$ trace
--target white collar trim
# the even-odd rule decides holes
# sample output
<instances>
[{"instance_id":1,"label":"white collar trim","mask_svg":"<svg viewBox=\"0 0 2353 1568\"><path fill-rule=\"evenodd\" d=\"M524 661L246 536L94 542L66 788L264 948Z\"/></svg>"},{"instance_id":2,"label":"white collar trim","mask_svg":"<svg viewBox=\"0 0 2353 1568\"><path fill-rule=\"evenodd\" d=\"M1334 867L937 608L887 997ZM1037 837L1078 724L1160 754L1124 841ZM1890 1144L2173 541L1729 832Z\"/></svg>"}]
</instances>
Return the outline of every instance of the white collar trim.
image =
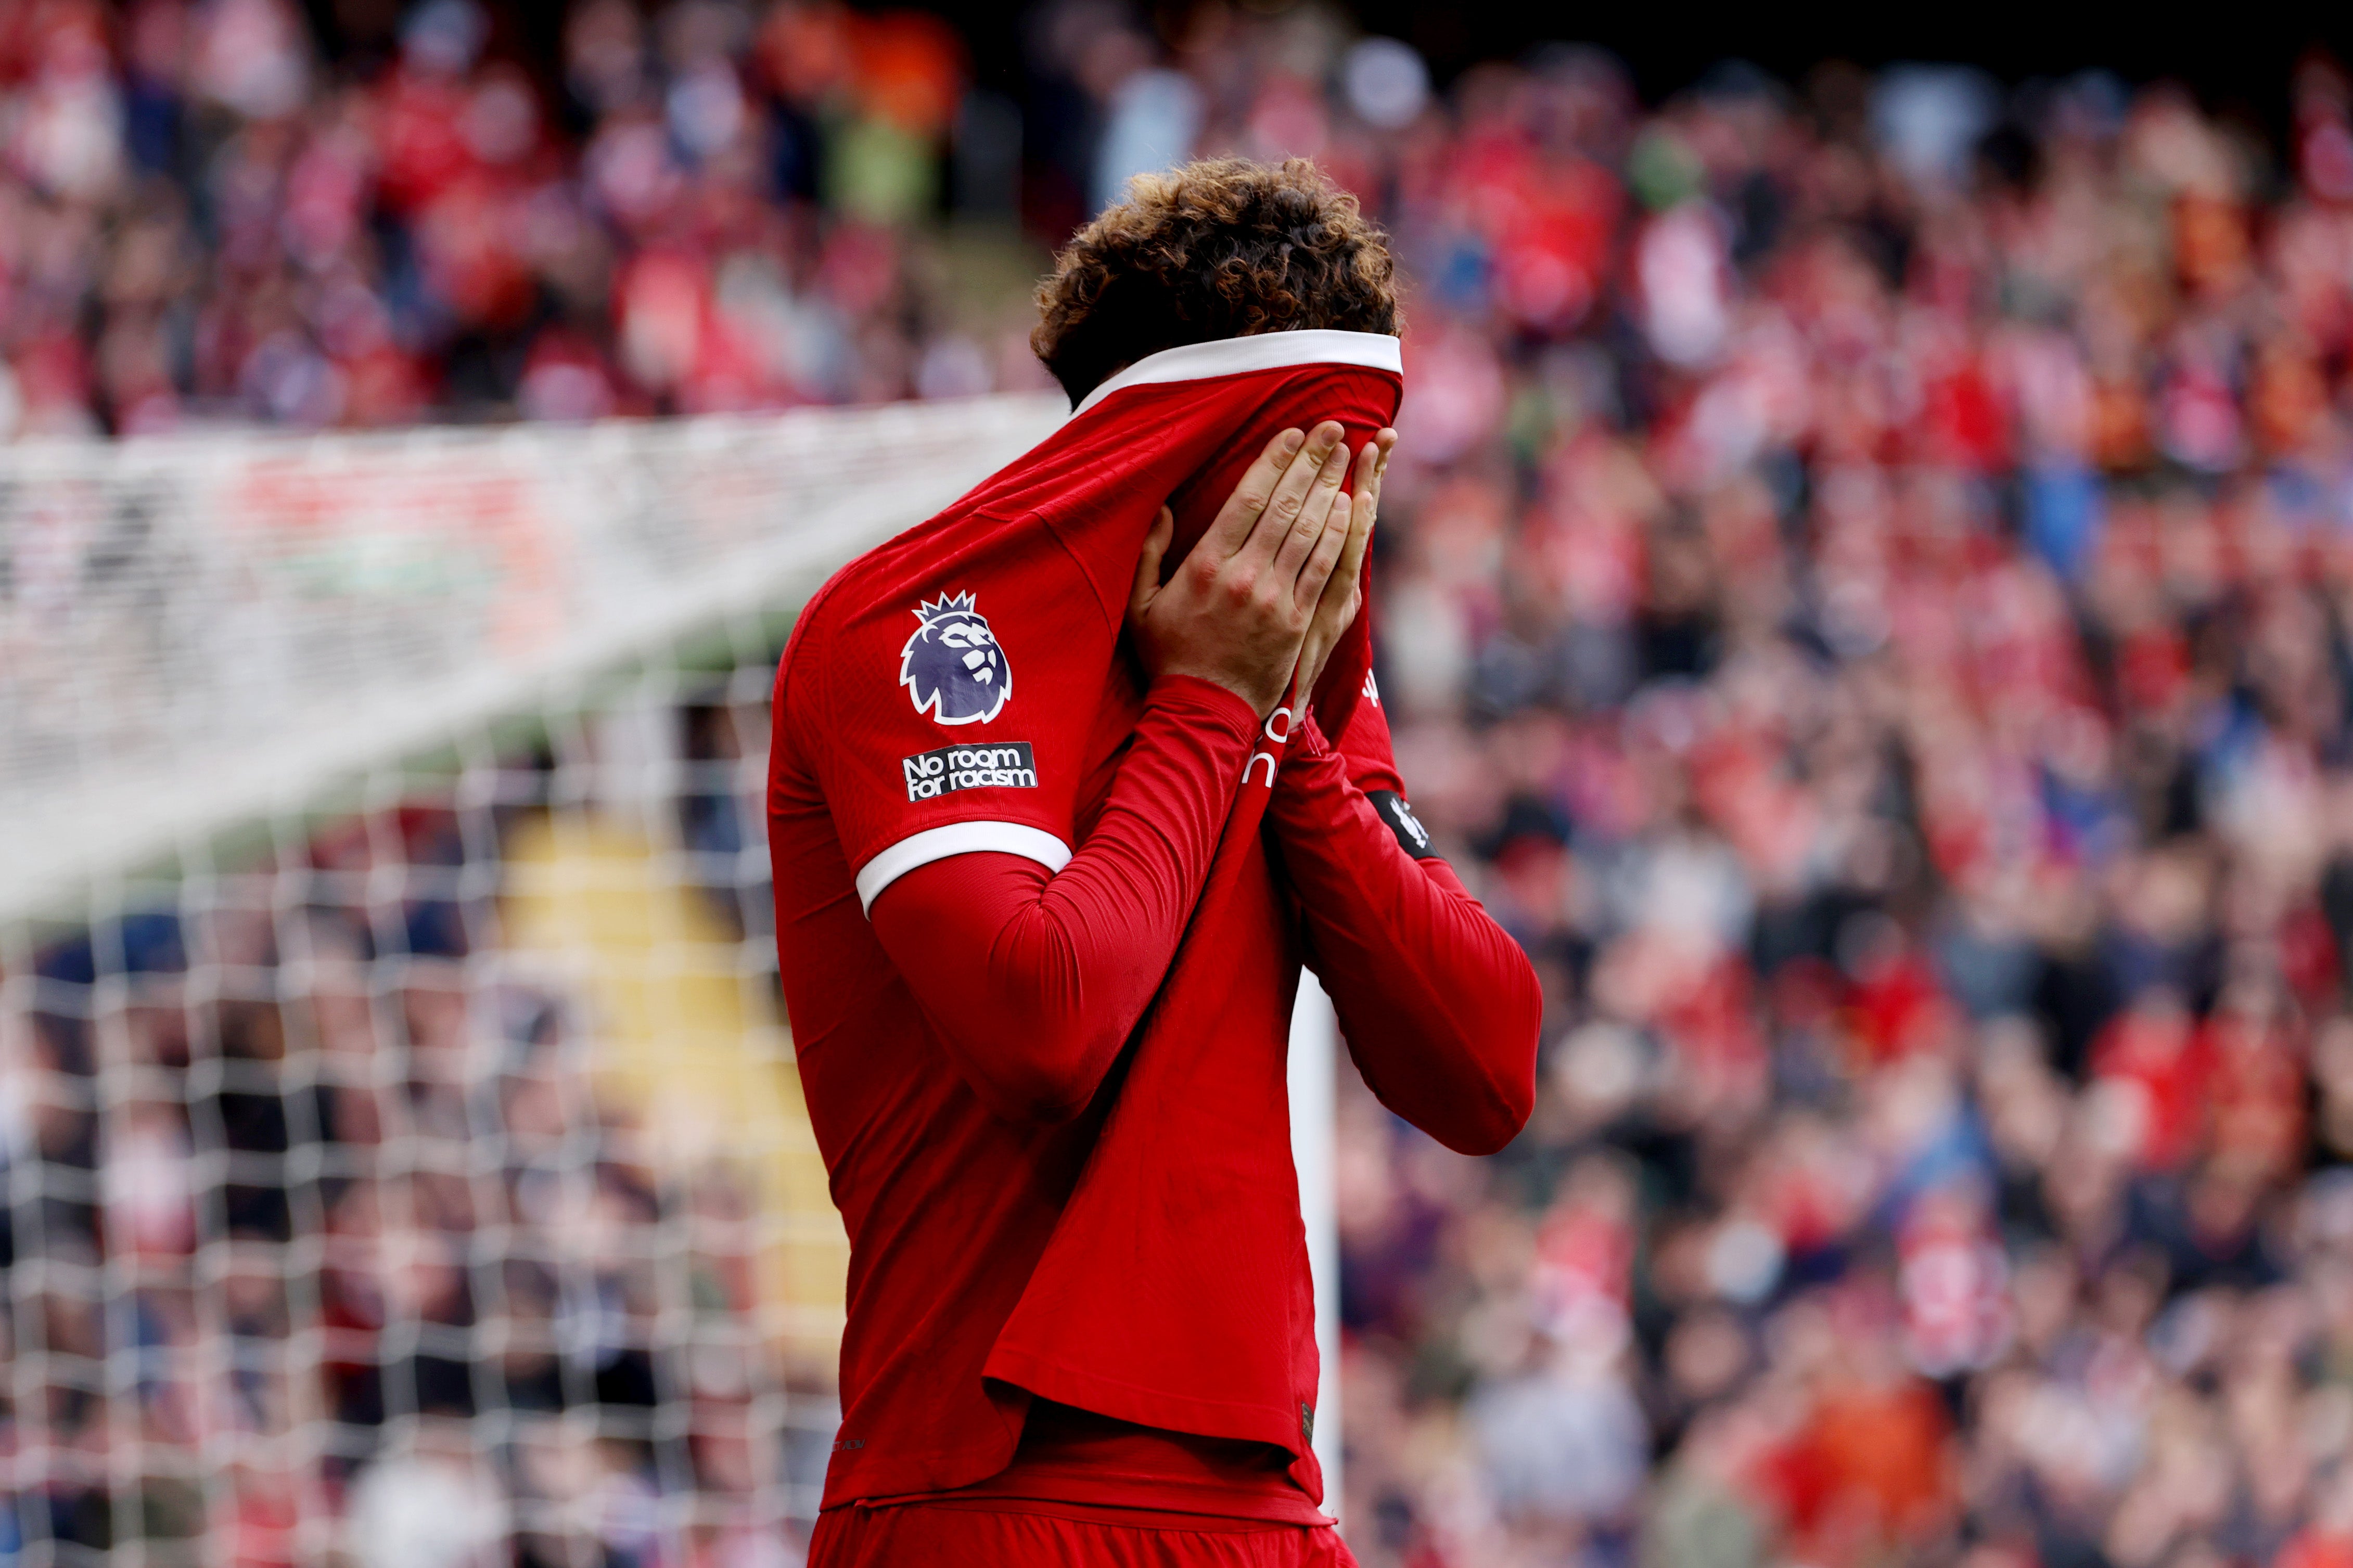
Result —
<instances>
[{"instance_id":1,"label":"white collar trim","mask_svg":"<svg viewBox=\"0 0 2353 1568\"><path fill-rule=\"evenodd\" d=\"M1178 346L1145 356L1097 385L1073 412L1082 415L1116 391L1137 385L1188 381L1317 363L1345 364L1402 374L1400 340L1389 334L1305 328Z\"/></svg>"}]
</instances>

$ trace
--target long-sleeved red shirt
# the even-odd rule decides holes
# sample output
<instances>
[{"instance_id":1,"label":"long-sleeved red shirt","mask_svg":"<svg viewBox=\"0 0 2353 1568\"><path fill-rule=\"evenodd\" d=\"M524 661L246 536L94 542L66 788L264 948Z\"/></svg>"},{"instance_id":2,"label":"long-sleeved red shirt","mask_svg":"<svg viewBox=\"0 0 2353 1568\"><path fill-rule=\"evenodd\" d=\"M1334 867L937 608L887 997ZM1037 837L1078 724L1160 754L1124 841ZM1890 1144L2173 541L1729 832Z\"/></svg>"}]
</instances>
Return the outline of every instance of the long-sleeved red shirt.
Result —
<instances>
[{"instance_id":1,"label":"long-sleeved red shirt","mask_svg":"<svg viewBox=\"0 0 2353 1568\"><path fill-rule=\"evenodd\" d=\"M1292 778L1286 719L1259 724L1228 696L1166 681L1147 693L1118 641L1137 547L1163 499L1175 508L1180 557L1274 431L1337 418L1354 447L1393 419L1401 383L1394 338L1302 331L1187 346L1145 357L1090 395L1064 427L935 518L851 563L806 607L778 672L770 764L769 824L781 974L808 1113L851 1244L840 1373L844 1410L823 1506L942 1495L1005 1475L1014 1458L1103 1476L1135 1470L1120 1454L1142 1432L1183 1433L1275 1460L1299 1497L1321 1497L1312 1437L1317 1373L1312 1289L1290 1149L1286 1072L1290 1013L1302 963L1351 973L1379 950L1379 903L1318 927L1303 920L1285 840ZM1467 1148L1508 1136L1487 1068L1454 1058L1456 1032L1396 1049L1355 1043L1383 1096ZM1334 651L1314 706L1348 742L1370 656L1360 626ZM1393 1006L1344 999L1344 1016L1368 1039ZM1376 839L1368 885L1411 891ZM949 887L944 914L901 921L929 884ZM1226 1461L1191 1453L1195 1474L1226 1475ZM1361 835L1355 806L1330 831Z\"/></svg>"},{"instance_id":2,"label":"long-sleeved red shirt","mask_svg":"<svg viewBox=\"0 0 2353 1568\"><path fill-rule=\"evenodd\" d=\"M935 861L902 876L873 907L874 928L980 1097L1008 1120L1060 1122L1085 1107L1159 985L1200 890L1248 742L1236 746L1233 716L1250 721L1240 700L1201 681L1176 677L1156 689L1096 830L1058 874L1018 855L978 852ZM1410 853L1411 820L1378 704L1366 703L1350 724L1350 753L1330 746L1310 717L1292 738L1266 816L1295 898L1311 964L1333 998L1354 1060L1382 1103L1452 1150L1493 1153L1517 1133L1531 1110L1541 997L1527 959L1434 852ZM1408 813L1403 832L1383 818L1382 806Z\"/></svg>"},{"instance_id":3,"label":"long-sleeved red shirt","mask_svg":"<svg viewBox=\"0 0 2353 1568\"><path fill-rule=\"evenodd\" d=\"M1156 991L1193 910L1236 789L1235 718L1252 723L1239 699L1181 677L1156 685L1095 830L1059 874L1011 854L975 853L933 862L902 876L875 901L873 926L977 1094L1007 1119L1056 1123L1087 1106ZM1349 723L1350 754L1327 745L1311 716L1291 738L1264 821L1292 889L1309 960L1335 1001L1353 1058L1383 1103L1451 1148L1474 1154L1500 1149L1525 1124L1532 1101L1541 996L1526 958L1434 853L1405 803L1378 702L1365 702ZM1060 1410L1032 1425L1008 1469L953 1495L1307 1522L1319 1516L1261 1447L1089 1419Z\"/></svg>"},{"instance_id":4,"label":"long-sleeved red shirt","mask_svg":"<svg viewBox=\"0 0 2353 1568\"><path fill-rule=\"evenodd\" d=\"M1017 854L978 851L933 861L905 873L878 898L871 912L875 932L935 1025L956 1066L992 1110L1011 1122L1059 1123L1084 1110L1165 976L1186 923L1198 902L1260 723L1240 699L1202 679L1177 676L1156 682L1092 833L1058 873Z\"/></svg>"}]
</instances>

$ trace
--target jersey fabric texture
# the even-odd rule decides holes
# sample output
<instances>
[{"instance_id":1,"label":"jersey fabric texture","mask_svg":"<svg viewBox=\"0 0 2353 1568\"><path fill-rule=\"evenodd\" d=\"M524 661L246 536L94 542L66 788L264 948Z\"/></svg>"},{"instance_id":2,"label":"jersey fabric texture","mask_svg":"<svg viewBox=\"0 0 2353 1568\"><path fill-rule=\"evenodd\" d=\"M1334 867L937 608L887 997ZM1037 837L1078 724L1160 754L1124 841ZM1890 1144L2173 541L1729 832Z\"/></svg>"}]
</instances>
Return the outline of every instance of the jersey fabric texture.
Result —
<instances>
[{"instance_id":1,"label":"jersey fabric texture","mask_svg":"<svg viewBox=\"0 0 2353 1568\"><path fill-rule=\"evenodd\" d=\"M1166 352L1114 377L1053 436L936 518L850 563L808 605L779 668L771 780L771 837L785 989L811 1118L853 1246L841 1371L844 1415L823 1503L955 1489L1006 1468L1032 1394L1147 1426L1281 1446L1303 1492L1322 1495L1308 1439L1316 1380L1311 1292L1288 1138L1283 1058L1300 956L1259 830L1288 726L1275 723L1240 793L1159 996L1095 1101L1071 1121L1025 1125L995 1115L951 1068L933 1026L868 926L864 909L896 876L945 856L994 849L1059 869L1092 824L1145 710L1141 674L1117 647L1138 551L1164 500L1177 515L1172 570L1273 433L1334 417L1356 448L1393 418L1401 388L1396 340L1355 333L1296 332ZM1361 621L1316 692L1317 708L1345 724L1370 665Z\"/></svg>"},{"instance_id":2,"label":"jersey fabric texture","mask_svg":"<svg viewBox=\"0 0 2353 1568\"><path fill-rule=\"evenodd\" d=\"M1110 791L1072 858L1057 873L1016 854L977 851L930 861L896 878L870 909L874 934L923 1008L951 1066L999 1117L1017 1123L1061 1121L1086 1108L1160 987L1199 898L1261 726L1250 706L1222 688L1187 676L1167 676L1155 683Z\"/></svg>"},{"instance_id":3,"label":"jersey fabric texture","mask_svg":"<svg viewBox=\"0 0 2353 1568\"><path fill-rule=\"evenodd\" d=\"M1233 806L1240 752L1216 765L1229 695L1173 677L1159 683L1102 816L1060 875L1011 855L980 852L929 863L902 875L873 904L873 929L936 1030L949 1060L982 1098L1016 1121L1092 1100L1117 1046L1145 1012L1201 890L1216 825ZM1402 803L1385 722L1369 688L1339 749L1325 746L1311 716L1288 747L1265 820L1308 952L1340 1012L1351 1057L1379 1098L1448 1145L1473 1154L1501 1147L1523 1124L1531 1105L1540 1000L1527 960L1456 880L1409 813L1385 826L1376 802ZM1290 1476L1284 1448L1133 1425L1042 1400L1032 1405L1011 1465L983 1481L923 1500L1015 1499L1032 1510L1097 1519L1106 1505L1122 1510L1307 1523L1324 1518Z\"/></svg>"}]
</instances>

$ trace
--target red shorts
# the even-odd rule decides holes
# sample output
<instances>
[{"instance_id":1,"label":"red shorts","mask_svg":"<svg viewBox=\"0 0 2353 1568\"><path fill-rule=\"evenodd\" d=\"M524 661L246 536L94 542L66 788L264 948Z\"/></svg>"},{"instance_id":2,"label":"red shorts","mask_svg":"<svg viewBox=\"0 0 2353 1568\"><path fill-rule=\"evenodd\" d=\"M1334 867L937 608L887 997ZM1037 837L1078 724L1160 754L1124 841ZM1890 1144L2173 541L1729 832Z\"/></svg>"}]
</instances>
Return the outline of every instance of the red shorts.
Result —
<instances>
[{"instance_id":1,"label":"red shorts","mask_svg":"<svg viewBox=\"0 0 2353 1568\"><path fill-rule=\"evenodd\" d=\"M903 1565L955 1564L956 1568L1357 1568L1335 1528L1204 1520L1208 1528L1196 1529L1103 1523L1044 1514L911 1503L876 1509L849 1505L822 1513L811 1539L807 1568L900 1568Z\"/></svg>"}]
</instances>

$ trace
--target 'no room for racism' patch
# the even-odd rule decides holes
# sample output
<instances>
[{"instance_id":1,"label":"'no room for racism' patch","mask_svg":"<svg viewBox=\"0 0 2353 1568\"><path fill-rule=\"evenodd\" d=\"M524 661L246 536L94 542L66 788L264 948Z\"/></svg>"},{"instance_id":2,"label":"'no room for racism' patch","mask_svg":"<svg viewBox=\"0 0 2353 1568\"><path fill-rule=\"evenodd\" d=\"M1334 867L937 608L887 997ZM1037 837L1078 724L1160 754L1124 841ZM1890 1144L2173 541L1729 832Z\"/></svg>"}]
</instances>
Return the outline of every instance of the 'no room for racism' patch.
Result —
<instances>
[{"instance_id":1,"label":"'no room for racism' patch","mask_svg":"<svg viewBox=\"0 0 2353 1568\"><path fill-rule=\"evenodd\" d=\"M902 759L909 802L935 798L959 790L993 787L1032 788L1039 786L1032 749L1029 742L998 742L983 744L948 746Z\"/></svg>"}]
</instances>

